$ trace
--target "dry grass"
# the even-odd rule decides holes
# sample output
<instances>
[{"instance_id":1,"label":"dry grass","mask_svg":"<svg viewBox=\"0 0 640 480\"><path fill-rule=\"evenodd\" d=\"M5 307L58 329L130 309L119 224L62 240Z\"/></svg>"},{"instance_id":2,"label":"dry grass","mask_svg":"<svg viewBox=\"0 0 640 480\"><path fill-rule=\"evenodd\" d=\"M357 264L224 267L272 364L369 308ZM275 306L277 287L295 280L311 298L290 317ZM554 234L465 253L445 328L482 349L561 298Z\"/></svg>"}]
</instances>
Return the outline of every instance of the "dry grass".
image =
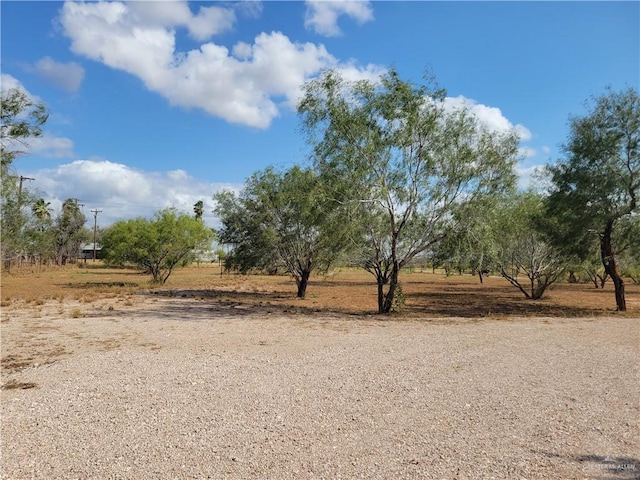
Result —
<instances>
[{"instance_id":1,"label":"dry grass","mask_svg":"<svg viewBox=\"0 0 640 480\"><path fill-rule=\"evenodd\" d=\"M151 286L150 277L133 270L106 268L99 262L84 265L43 269L39 271L14 271L2 274L0 295L3 309L21 301L34 305L42 305L45 300L56 300L62 304L69 299L89 304L101 299L112 298L115 302L132 305L132 295L141 293L188 298L235 308L262 309L266 311L303 314L328 313L363 315L375 313L377 304L375 283L372 276L361 270L338 270L329 275L312 277L305 300L296 299L294 281L287 276L271 276L222 274L218 265L204 264L176 270L164 287ZM402 316L419 317L457 317L474 318L512 316L538 316L565 317L609 315L615 310L613 287L610 281L603 290L593 288L592 284L577 284L559 283L549 290L542 300L534 301L525 299L523 295L500 277L488 277L482 285L474 276L445 276L438 273L405 271L400 276L407 302ZM640 285L627 284L628 315L637 316L640 311ZM82 317L82 311L78 309L71 312L74 318Z\"/></svg>"}]
</instances>

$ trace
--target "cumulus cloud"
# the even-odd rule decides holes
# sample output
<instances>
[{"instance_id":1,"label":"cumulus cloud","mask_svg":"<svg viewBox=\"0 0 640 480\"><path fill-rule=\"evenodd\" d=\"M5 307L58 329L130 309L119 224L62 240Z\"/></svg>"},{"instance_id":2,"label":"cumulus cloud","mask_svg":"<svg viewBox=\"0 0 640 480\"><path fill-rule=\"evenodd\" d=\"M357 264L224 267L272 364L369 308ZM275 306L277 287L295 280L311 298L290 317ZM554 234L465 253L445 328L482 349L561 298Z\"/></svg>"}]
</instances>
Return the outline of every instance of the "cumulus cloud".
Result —
<instances>
[{"instance_id":1,"label":"cumulus cloud","mask_svg":"<svg viewBox=\"0 0 640 480\"><path fill-rule=\"evenodd\" d=\"M536 156L537 154L536 150L534 148L524 146L526 147L520 147L519 150L519 155L524 158L530 158Z\"/></svg>"},{"instance_id":2,"label":"cumulus cloud","mask_svg":"<svg viewBox=\"0 0 640 480\"><path fill-rule=\"evenodd\" d=\"M1 73L0 76L0 90L3 92L8 91L14 89L18 89L22 91L30 98L34 98L24 87L18 79L9 74Z\"/></svg>"},{"instance_id":3,"label":"cumulus cloud","mask_svg":"<svg viewBox=\"0 0 640 480\"><path fill-rule=\"evenodd\" d=\"M159 25L166 27L185 27L193 39L203 41L217 34L223 33L232 29L236 20L234 9L217 6L206 6L200 7L198 14L194 15L185 1L148 2L134 1L127 3L126 8L130 13L130 17L134 23L153 29Z\"/></svg>"},{"instance_id":4,"label":"cumulus cloud","mask_svg":"<svg viewBox=\"0 0 640 480\"><path fill-rule=\"evenodd\" d=\"M338 20L341 15L345 15L355 20L360 24L373 20L373 12L369 1L357 0L334 0L330 1L322 0L307 0L306 3L307 8L305 16L305 27L321 35L333 37L341 35L342 32L338 26Z\"/></svg>"},{"instance_id":5,"label":"cumulus cloud","mask_svg":"<svg viewBox=\"0 0 640 480\"><path fill-rule=\"evenodd\" d=\"M36 153L48 158L71 158L74 156L73 147L73 143L70 139L63 137L58 137L45 130L41 137L22 139L18 141L8 138L3 140L3 147L10 151ZM40 98L30 93L22 84L18 79L9 74L2 73L0 76L0 88L2 92L14 89L20 90L27 96L29 100L35 103L41 103Z\"/></svg>"},{"instance_id":6,"label":"cumulus cloud","mask_svg":"<svg viewBox=\"0 0 640 480\"><path fill-rule=\"evenodd\" d=\"M70 93L77 92L84 78L85 71L82 66L74 62L61 63L56 61L49 57L43 57L32 67L34 71L50 83L59 88Z\"/></svg>"},{"instance_id":7,"label":"cumulus cloud","mask_svg":"<svg viewBox=\"0 0 640 480\"><path fill-rule=\"evenodd\" d=\"M527 166L521 163L516 166L516 172L518 176L518 187L523 190L530 189L530 188L537 189L543 188L545 185L541 183L540 173L544 170L545 166L541 164Z\"/></svg>"},{"instance_id":8,"label":"cumulus cloud","mask_svg":"<svg viewBox=\"0 0 640 480\"><path fill-rule=\"evenodd\" d=\"M30 101L38 103L42 101L38 96L33 94L27 90L21 82L10 74L0 73L0 90L4 92L15 89L22 91L27 97Z\"/></svg>"},{"instance_id":9,"label":"cumulus cloud","mask_svg":"<svg viewBox=\"0 0 640 480\"><path fill-rule=\"evenodd\" d=\"M456 109L465 108L489 129L500 132L515 131L521 141L528 141L532 139L532 134L525 126L520 124L514 125L505 117L500 109L496 107L492 107L481 104L472 99L469 99L463 96L447 97L445 100L445 108Z\"/></svg>"},{"instance_id":10,"label":"cumulus cloud","mask_svg":"<svg viewBox=\"0 0 640 480\"><path fill-rule=\"evenodd\" d=\"M518 149L520 160L516 166L516 172L518 176L518 184L520 188L525 189L531 187L535 187L535 173L540 169L541 165L530 165L530 159L537 156L537 150L530 146L521 144L532 140L532 133L523 124L518 124L514 125L510 120L505 117L499 108L481 104L474 100L461 96L445 98L445 109L451 110L458 110L463 108L476 117L478 121L485 125L489 130L501 133L511 132L515 132L519 138L521 143Z\"/></svg>"},{"instance_id":11,"label":"cumulus cloud","mask_svg":"<svg viewBox=\"0 0 640 480\"><path fill-rule=\"evenodd\" d=\"M233 5L236 11L245 16L251 18L257 18L261 15L263 10L263 6L262 1L258 0L243 0Z\"/></svg>"},{"instance_id":12,"label":"cumulus cloud","mask_svg":"<svg viewBox=\"0 0 640 480\"><path fill-rule=\"evenodd\" d=\"M39 154L45 157L52 158L73 158L75 154L73 149L74 145L72 140L64 137L56 137L46 131L42 136L29 139L28 144L30 149L30 153L35 154Z\"/></svg>"},{"instance_id":13,"label":"cumulus cloud","mask_svg":"<svg viewBox=\"0 0 640 480\"><path fill-rule=\"evenodd\" d=\"M28 172L28 176L35 178L33 185L55 209L59 209L66 198L78 198L84 209L85 214L95 207L102 210L98 218L100 226L107 226L116 221L139 217L150 217L160 209L174 207L181 211L192 213L194 204L201 199L205 205L204 221L211 227L216 227L218 222L212 212L214 207L212 197L215 192L225 189L238 192L243 185L208 183L197 180L182 170L177 170L162 172L147 172L97 157L85 160L78 160L51 168Z\"/></svg>"},{"instance_id":14,"label":"cumulus cloud","mask_svg":"<svg viewBox=\"0 0 640 480\"><path fill-rule=\"evenodd\" d=\"M185 27L194 38L201 39L230 27L232 11L219 7L202 7L197 15L192 14L187 4L183 2L160 3L163 7L157 11L144 2L123 3L119 2L82 3L68 2L63 5L60 19L64 32L71 40L71 48L73 52L136 76L142 80L148 89L165 97L172 105L189 108L196 107L230 122L265 129L279 113L282 106L289 108L297 101L300 85L326 68L345 67L358 71L357 67L343 65L321 45L293 42L281 32L262 33L255 37L253 44L242 42L230 49L210 41L188 52L176 51L176 27ZM366 76L374 67L361 69Z\"/></svg>"}]
</instances>

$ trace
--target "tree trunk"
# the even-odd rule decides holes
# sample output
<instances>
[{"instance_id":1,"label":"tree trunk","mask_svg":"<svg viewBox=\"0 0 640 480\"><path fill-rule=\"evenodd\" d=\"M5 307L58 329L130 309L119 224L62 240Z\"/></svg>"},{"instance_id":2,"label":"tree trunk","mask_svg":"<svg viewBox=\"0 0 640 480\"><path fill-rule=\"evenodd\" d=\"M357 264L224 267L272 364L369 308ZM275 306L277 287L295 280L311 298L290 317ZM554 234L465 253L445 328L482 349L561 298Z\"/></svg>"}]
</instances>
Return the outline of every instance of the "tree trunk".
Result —
<instances>
[{"instance_id":1,"label":"tree trunk","mask_svg":"<svg viewBox=\"0 0 640 480\"><path fill-rule=\"evenodd\" d=\"M303 270L299 278L296 278L297 287L297 298L305 298L307 286L308 286L308 282L311 272L307 270Z\"/></svg>"},{"instance_id":2,"label":"tree trunk","mask_svg":"<svg viewBox=\"0 0 640 480\"><path fill-rule=\"evenodd\" d=\"M378 313L383 313L384 309L384 297L385 299L384 290L384 286L386 282L381 278L379 276L377 279L378 307Z\"/></svg>"},{"instance_id":3,"label":"tree trunk","mask_svg":"<svg viewBox=\"0 0 640 480\"><path fill-rule=\"evenodd\" d=\"M618 311L626 311L625 288L624 281L619 273L614 253L611 242L611 238L613 229L614 220L609 220L607 223L601 238L601 256L606 275L610 276L614 284L616 304Z\"/></svg>"},{"instance_id":4,"label":"tree trunk","mask_svg":"<svg viewBox=\"0 0 640 480\"><path fill-rule=\"evenodd\" d=\"M379 313L386 314L390 313L393 306L393 302L395 297L395 293L398 285L399 269L398 263L395 261L392 270L389 281L389 288L381 303L379 297Z\"/></svg>"},{"instance_id":5,"label":"tree trunk","mask_svg":"<svg viewBox=\"0 0 640 480\"><path fill-rule=\"evenodd\" d=\"M600 288L603 289L604 289L606 282L608 278L608 273L606 272L601 276L603 277L598 277L600 281Z\"/></svg>"}]
</instances>

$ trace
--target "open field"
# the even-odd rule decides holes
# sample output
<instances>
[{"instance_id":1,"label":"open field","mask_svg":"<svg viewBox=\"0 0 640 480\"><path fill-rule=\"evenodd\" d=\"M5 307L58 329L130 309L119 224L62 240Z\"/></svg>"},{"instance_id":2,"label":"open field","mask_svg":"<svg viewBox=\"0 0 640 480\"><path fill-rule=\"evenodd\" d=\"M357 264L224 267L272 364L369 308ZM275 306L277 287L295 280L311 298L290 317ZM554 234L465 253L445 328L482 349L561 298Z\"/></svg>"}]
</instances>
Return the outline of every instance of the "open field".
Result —
<instances>
[{"instance_id":1,"label":"open field","mask_svg":"<svg viewBox=\"0 0 640 480\"><path fill-rule=\"evenodd\" d=\"M587 285L557 285L543 301L530 302L503 280L491 276L482 286L475 277L448 277L426 273L407 273L402 277L407 303L401 316L375 316L375 287L366 273L345 271L311 281L306 300L295 299L295 284L286 277L220 275L219 267L210 265L178 270L162 288L149 288L148 278L135 272L90 266L2 274L0 338L2 355L1 403L2 478L261 479L379 478L384 479L640 479L640 289L628 285L628 313L616 314L611 284L602 291Z\"/></svg>"},{"instance_id":2,"label":"open field","mask_svg":"<svg viewBox=\"0 0 640 480\"><path fill-rule=\"evenodd\" d=\"M220 274L220 266L207 264L176 270L164 286L151 288L149 284L150 277L132 270L104 268L99 262L94 264L90 262L80 267L24 270L2 275L0 295L3 306L22 301L32 305L45 300L78 300L87 303L103 297L122 298L135 293L150 293L190 297L197 301L212 302L217 305L233 305L237 307L270 309L274 311L306 313L333 313L363 315L375 313L377 308L376 287L372 276L361 270L340 270L325 276L312 276L306 298L302 300L295 298L295 282L288 276L272 276ZM505 280L497 276L487 277L482 285L476 276L447 276L428 272L412 272L408 270L400 275L406 299L406 307L402 316L410 317L459 316L468 318L497 317L508 315L533 316L592 316L607 315L616 311L612 283L608 282L604 289L595 289L591 283L575 284L560 283L551 287L542 300L530 301ZM640 286L627 282L628 315L640 316Z\"/></svg>"}]
</instances>

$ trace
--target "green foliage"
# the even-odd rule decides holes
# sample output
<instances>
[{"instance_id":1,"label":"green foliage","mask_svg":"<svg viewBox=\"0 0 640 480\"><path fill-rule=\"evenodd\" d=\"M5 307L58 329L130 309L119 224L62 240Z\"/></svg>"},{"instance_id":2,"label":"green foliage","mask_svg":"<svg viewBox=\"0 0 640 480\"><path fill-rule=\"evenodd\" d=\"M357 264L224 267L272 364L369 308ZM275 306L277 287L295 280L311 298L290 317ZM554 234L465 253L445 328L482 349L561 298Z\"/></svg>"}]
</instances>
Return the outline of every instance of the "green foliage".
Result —
<instances>
[{"instance_id":1,"label":"green foliage","mask_svg":"<svg viewBox=\"0 0 640 480\"><path fill-rule=\"evenodd\" d=\"M566 159L548 168L552 186L547 201L547 216L553 220L548 231L557 244L584 259L589 256L594 244L599 244L600 254L604 268L614 283L618 310L625 310L624 285L617 261L617 256L624 248L616 241L616 232L626 217L640 214L638 199L640 195L640 98L635 88L620 92L607 91L603 96L594 99L586 116L572 118L570 135L564 149Z\"/></svg>"},{"instance_id":2,"label":"green foliage","mask_svg":"<svg viewBox=\"0 0 640 480\"><path fill-rule=\"evenodd\" d=\"M621 274L632 279L635 284L640 283L640 215L627 215L618 223L616 243L619 247L619 259Z\"/></svg>"},{"instance_id":3,"label":"green foliage","mask_svg":"<svg viewBox=\"0 0 640 480\"><path fill-rule=\"evenodd\" d=\"M538 227L540 218L543 214L543 198L540 194L533 192L526 192L521 194L514 195L511 200L502 204L496 213L494 221L494 240L496 247L496 257L497 265L501 275L522 292L526 297L534 300L542 298L547 288L557 281L566 270L569 260L560 250L552 245Z\"/></svg>"},{"instance_id":4,"label":"green foliage","mask_svg":"<svg viewBox=\"0 0 640 480\"><path fill-rule=\"evenodd\" d=\"M55 246L56 240L56 231L54 222L51 216L51 210L48 206L48 202L40 203L41 199L32 205L32 210L33 214L28 220L24 228L23 243L23 249L27 256L42 263L55 260L56 256ZM37 213L41 210L35 205L46 205L46 215L43 213Z\"/></svg>"},{"instance_id":5,"label":"green foliage","mask_svg":"<svg viewBox=\"0 0 640 480\"><path fill-rule=\"evenodd\" d=\"M487 198L476 205L454 213L455 219L453 224L457 227L432 249L432 260L435 267L444 268L447 275L455 271L461 274L466 271L477 274L482 283L484 273L491 270L496 265L497 251L498 246L496 240L501 235L496 229L496 219L499 214L501 204L510 201L510 195L496 195L495 197Z\"/></svg>"},{"instance_id":6,"label":"green foliage","mask_svg":"<svg viewBox=\"0 0 640 480\"><path fill-rule=\"evenodd\" d=\"M332 70L308 83L298 109L310 143L313 148L316 167L334 188L333 195L346 207L341 210L345 222L358 222L361 238L357 240L361 253L357 261L375 277L378 284L378 311L387 314L392 307L400 270L418 255L430 249L456 229L456 220L469 217L463 212L475 210L477 204L512 187L515 182L514 166L518 140L514 133L500 135L487 129L465 110L452 111L444 106L445 92L430 82L424 86L417 86L401 80L396 71L390 70L377 85L368 81L348 82ZM385 293L382 286L389 284Z\"/></svg>"},{"instance_id":7,"label":"green foliage","mask_svg":"<svg viewBox=\"0 0 640 480\"><path fill-rule=\"evenodd\" d=\"M28 139L41 135L41 128L47 119L46 109L41 103L37 103L30 99L23 91L16 89L2 91L0 99L0 168L1 192L0 215L2 236L1 249L3 261L6 267L18 256L26 254L28 250L28 236L26 231L29 221L29 212L28 207L33 200L32 195L23 184L23 178L13 170L12 163L17 156L25 153L28 149Z\"/></svg>"},{"instance_id":8,"label":"green foliage","mask_svg":"<svg viewBox=\"0 0 640 480\"><path fill-rule=\"evenodd\" d=\"M191 261L194 250L205 245L209 246L214 237L213 232L200 221L186 214L179 214L173 209L165 209L156 213L153 219L138 218L126 221L117 222L103 232L102 244L105 255L105 262L110 265L134 265L142 269L147 273L152 275L154 283L164 284L175 267L185 265Z\"/></svg>"},{"instance_id":9,"label":"green foliage","mask_svg":"<svg viewBox=\"0 0 640 480\"><path fill-rule=\"evenodd\" d=\"M204 204L202 200L200 200L194 204L194 212L196 220L202 221L203 213L204 215Z\"/></svg>"},{"instance_id":10,"label":"green foliage","mask_svg":"<svg viewBox=\"0 0 640 480\"><path fill-rule=\"evenodd\" d=\"M3 167L2 175L1 213L0 218L1 223L2 241L0 244L2 251L2 257L5 267L8 268L13 260L20 256L25 254L26 247L25 230L29 220L29 210L27 206L32 199L30 192L25 189L19 187L20 180L18 175L13 175L9 167L6 171Z\"/></svg>"},{"instance_id":11,"label":"green foliage","mask_svg":"<svg viewBox=\"0 0 640 480\"><path fill-rule=\"evenodd\" d=\"M47 202L44 198L39 198L32 206L32 211L34 215L39 221L44 222L51 218L51 213L50 202Z\"/></svg>"},{"instance_id":12,"label":"green foliage","mask_svg":"<svg viewBox=\"0 0 640 480\"><path fill-rule=\"evenodd\" d=\"M54 227L55 237L54 244L55 254L59 265L65 265L69 260L76 261L81 244L89 239L89 231L84 226L86 222L86 217L81 211L76 199L68 199L63 202L62 210L56 219Z\"/></svg>"},{"instance_id":13,"label":"green foliage","mask_svg":"<svg viewBox=\"0 0 640 480\"><path fill-rule=\"evenodd\" d=\"M256 173L248 179L244 190L238 198L228 191L215 195L217 205L215 211L221 219L223 227L219 233L221 242L233 244L233 248L225 262L227 268L237 268L243 273L255 268L271 271L281 268L295 278L298 288L298 296L304 297L309 276L314 271L325 272L339 256L346 240L345 232L349 226L341 222L336 213L338 205L328 197L325 183L315 172L295 166L284 172L276 172L272 167Z\"/></svg>"},{"instance_id":14,"label":"green foliage","mask_svg":"<svg viewBox=\"0 0 640 480\"><path fill-rule=\"evenodd\" d=\"M274 251L273 244L275 240L266 227L270 222L267 214L261 210L259 205L249 192L251 184L257 179L255 175L246 182L247 187L239 197L228 191L219 192L214 197L216 204L214 211L221 220L223 227L217 232L220 243L228 245L232 247L225 256L225 268L229 270L237 270L242 273L246 273L253 269L263 270L269 272L277 271L278 264Z\"/></svg>"},{"instance_id":15,"label":"green foliage","mask_svg":"<svg viewBox=\"0 0 640 480\"><path fill-rule=\"evenodd\" d=\"M48 116L46 109L42 103L38 103L29 98L25 92L19 89L12 89L1 92L0 105L0 141L1 167L3 175L16 157L28 151L28 139L41 136L41 128L47 120Z\"/></svg>"}]
</instances>

